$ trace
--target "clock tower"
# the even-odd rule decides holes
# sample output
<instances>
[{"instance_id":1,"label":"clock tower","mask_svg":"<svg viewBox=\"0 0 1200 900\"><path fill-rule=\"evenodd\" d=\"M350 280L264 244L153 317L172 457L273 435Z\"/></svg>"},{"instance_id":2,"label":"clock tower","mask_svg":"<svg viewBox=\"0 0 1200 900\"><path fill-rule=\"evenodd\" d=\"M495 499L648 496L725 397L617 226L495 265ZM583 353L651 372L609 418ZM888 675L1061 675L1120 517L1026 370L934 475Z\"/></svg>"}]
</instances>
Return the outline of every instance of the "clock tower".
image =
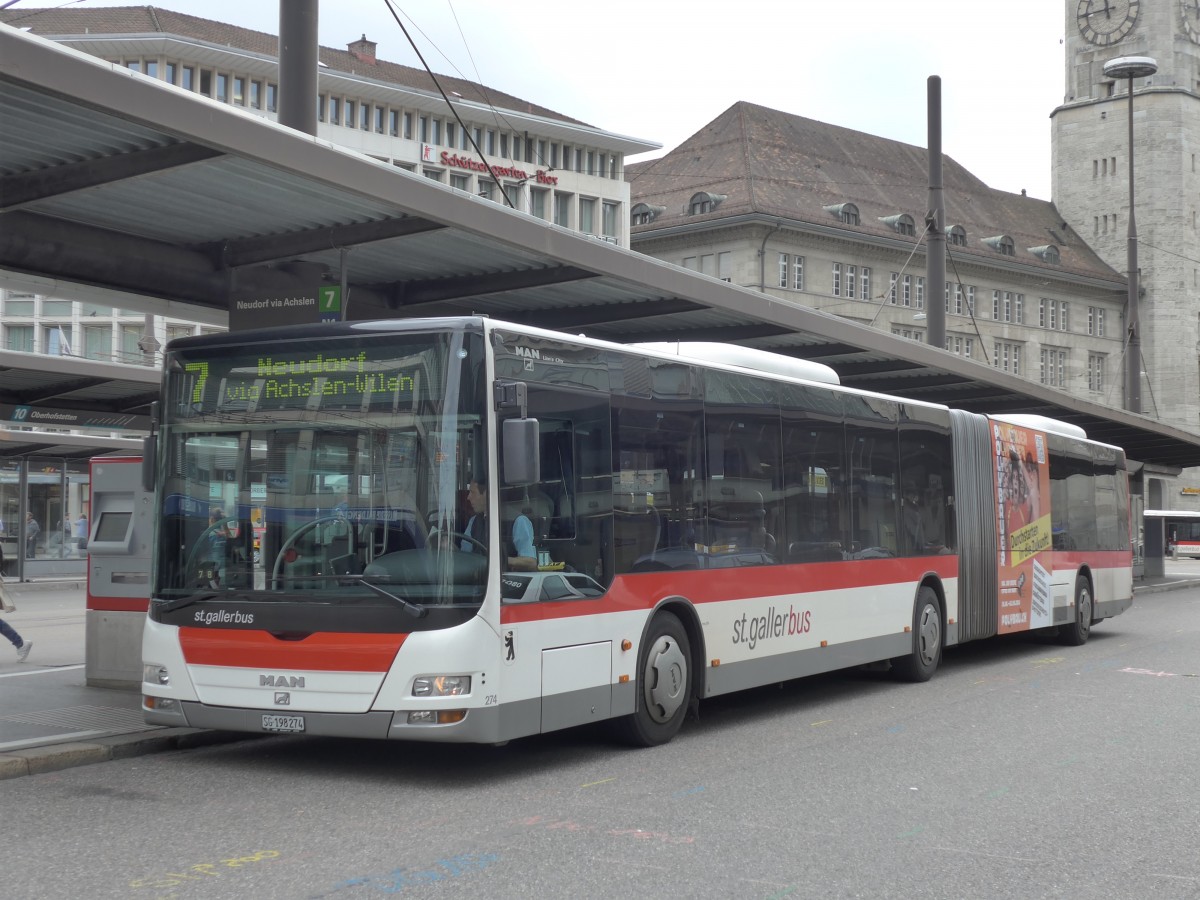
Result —
<instances>
[{"instance_id":1,"label":"clock tower","mask_svg":"<svg viewBox=\"0 0 1200 900\"><path fill-rule=\"evenodd\" d=\"M1200 0L1065 0L1065 100L1052 114L1052 192L1055 205L1068 224L1117 272L1127 274L1129 195L1129 79L1105 76L1104 63L1120 57L1151 57L1158 63L1155 75L1133 78L1133 154L1141 345L1141 410L1145 415L1192 432L1200 431L1200 40ZM1112 361L1109 371L1114 378L1126 369L1126 360Z\"/></svg>"}]
</instances>

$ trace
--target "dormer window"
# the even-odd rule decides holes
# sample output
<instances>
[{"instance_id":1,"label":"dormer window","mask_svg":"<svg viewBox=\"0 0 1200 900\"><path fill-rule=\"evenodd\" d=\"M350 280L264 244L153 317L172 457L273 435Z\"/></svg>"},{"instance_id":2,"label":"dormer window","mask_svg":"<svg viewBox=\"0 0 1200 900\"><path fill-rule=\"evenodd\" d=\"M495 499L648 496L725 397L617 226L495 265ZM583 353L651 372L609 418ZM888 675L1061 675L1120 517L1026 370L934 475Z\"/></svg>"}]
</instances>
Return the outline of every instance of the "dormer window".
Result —
<instances>
[{"instance_id":1,"label":"dormer window","mask_svg":"<svg viewBox=\"0 0 1200 900\"><path fill-rule=\"evenodd\" d=\"M860 224L860 216L858 207L853 203L849 202L822 207L825 211L829 212L836 217L844 224L856 226Z\"/></svg>"},{"instance_id":2,"label":"dormer window","mask_svg":"<svg viewBox=\"0 0 1200 900\"><path fill-rule=\"evenodd\" d=\"M899 234L906 236L915 236L915 225L913 217L907 214L900 214L887 217L881 217L880 221Z\"/></svg>"},{"instance_id":3,"label":"dormer window","mask_svg":"<svg viewBox=\"0 0 1200 900\"><path fill-rule=\"evenodd\" d=\"M714 211L721 202L725 199L727 195L716 194L707 192L700 192L692 196L689 202L688 211L688 215L697 215L707 213Z\"/></svg>"},{"instance_id":4,"label":"dormer window","mask_svg":"<svg viewBox=\"0 0 1200 900\"><path fill-rule=\"evenodd\" d=\"M954 246L961 246L965 247L967 243L966 235L966 231L964 227L960 225L954 225L947 231L948 240L948 244Z\"/></svg>"},{"instance_id":5,"label":"dormer window","mask_svg":"<svg viewBox=\"0 0 1200 900\"><path fill-rule=\"evenodd\" d=\"M1015 256L1015 244L1012 238L1007 235L1001 235L997 236L985 238L982 241L993 250L1003 255L1010 256Z\"/></svg>"},{"instance_id":6,"label":"dormer window","mask_svg":"<svg viewBox=\"0 0 1200 900\"><path fill-rule=\"evenodd\" d=\"M631 209L631 226L651 224L661 213L665 211L665 207L657 206L653 206L643 203L638 203Z\"/></svg>"},{"instance_id":7,"label":"dormer window","mask_svg":"<svg viewBox=\"0 0 1200 900\"><path fill-rule=\"evenodd\" d=\"M1060 264L1060 257L1058 247L1054 245L1045 245L1041 246L1028 248L1029 252L1038 257L1045 263L1056 265Z\"/></svg>"}]
</instances>

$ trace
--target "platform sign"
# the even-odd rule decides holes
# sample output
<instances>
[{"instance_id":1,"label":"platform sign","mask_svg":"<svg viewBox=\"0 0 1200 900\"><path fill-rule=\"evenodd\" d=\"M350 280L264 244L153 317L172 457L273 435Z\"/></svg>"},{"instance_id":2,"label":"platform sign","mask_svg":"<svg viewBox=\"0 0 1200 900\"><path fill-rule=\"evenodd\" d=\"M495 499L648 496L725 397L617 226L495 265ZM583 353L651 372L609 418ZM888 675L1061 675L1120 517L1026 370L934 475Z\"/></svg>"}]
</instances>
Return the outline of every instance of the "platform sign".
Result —
<instances>
[{"instance_id":1,"label":"platform sign","mask_svg":"<svg viewBox=\"0 0 1200 900\"><path fill-rule=\"evenodd\" d=\"M329 285L318 288L318 313L321 322L336 322L342 319L342 298L341 287L336 285Z\"/></svg>"}]
</instances>

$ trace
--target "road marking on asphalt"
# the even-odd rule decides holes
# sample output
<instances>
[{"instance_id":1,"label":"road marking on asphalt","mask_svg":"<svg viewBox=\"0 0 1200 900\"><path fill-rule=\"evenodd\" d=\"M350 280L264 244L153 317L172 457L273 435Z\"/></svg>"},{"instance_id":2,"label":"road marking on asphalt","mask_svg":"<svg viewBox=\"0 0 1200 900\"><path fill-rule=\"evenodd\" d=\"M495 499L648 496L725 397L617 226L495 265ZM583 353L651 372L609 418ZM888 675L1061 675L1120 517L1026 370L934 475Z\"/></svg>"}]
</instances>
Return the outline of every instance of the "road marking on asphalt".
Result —
<instances>
[{"instance_id":1,"label":"road marking on asphalt","mask_svg":"<svg viewBox=\"0 0 1200 900\"><path fill-rule=\"evenodd\" d=\"M59 672L85 668L85 664L77 664L58 667L38 669L31 671L25 671L0 674L0 678L14 677L47 674L55 672Z\"/></svg>"},{"instance_id":2,"label":"road marking on asphalt","mask_svg":"<svg viewBox=\"0 0 1200 900\"><path fill-rule=\"evenodd\" d=\"M66 742L72 742L84 738L111 734L109 730L89 730L78 732L55 735L49 738L43 737L10 742L0 744L0 752L6 752L30 747L51 745Z\"/></svg>"}]
</instances>

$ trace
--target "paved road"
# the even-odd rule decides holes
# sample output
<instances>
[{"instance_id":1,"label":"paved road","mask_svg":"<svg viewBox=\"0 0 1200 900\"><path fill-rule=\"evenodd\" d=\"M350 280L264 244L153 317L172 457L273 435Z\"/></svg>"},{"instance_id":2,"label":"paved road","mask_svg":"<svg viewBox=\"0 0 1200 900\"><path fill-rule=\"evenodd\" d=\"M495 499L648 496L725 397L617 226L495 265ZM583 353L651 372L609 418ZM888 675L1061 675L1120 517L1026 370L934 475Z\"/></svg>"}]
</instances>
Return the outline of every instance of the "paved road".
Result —
<instances>
[{"instance_id":1,"label":"paved road","mask_svg":"<svg viewBox=\"0 0 1200 900\"><path fill-rule=\"evenodd\" d=\"M841 673L706 702L675 743L654 750L628 751L587 730L518 741L503 748L449 747L275 737L123 760L0 782L0 805L6 812L3 895L17 897L373 897L656 897L1200 898L1200 806L1194 773L1200 729L1200 589L1146 595L1129 613L1098 627L1082 649L1017 636L953 649L929 685L900 685L877 673Z\"/></svg>"}]
</instances>

